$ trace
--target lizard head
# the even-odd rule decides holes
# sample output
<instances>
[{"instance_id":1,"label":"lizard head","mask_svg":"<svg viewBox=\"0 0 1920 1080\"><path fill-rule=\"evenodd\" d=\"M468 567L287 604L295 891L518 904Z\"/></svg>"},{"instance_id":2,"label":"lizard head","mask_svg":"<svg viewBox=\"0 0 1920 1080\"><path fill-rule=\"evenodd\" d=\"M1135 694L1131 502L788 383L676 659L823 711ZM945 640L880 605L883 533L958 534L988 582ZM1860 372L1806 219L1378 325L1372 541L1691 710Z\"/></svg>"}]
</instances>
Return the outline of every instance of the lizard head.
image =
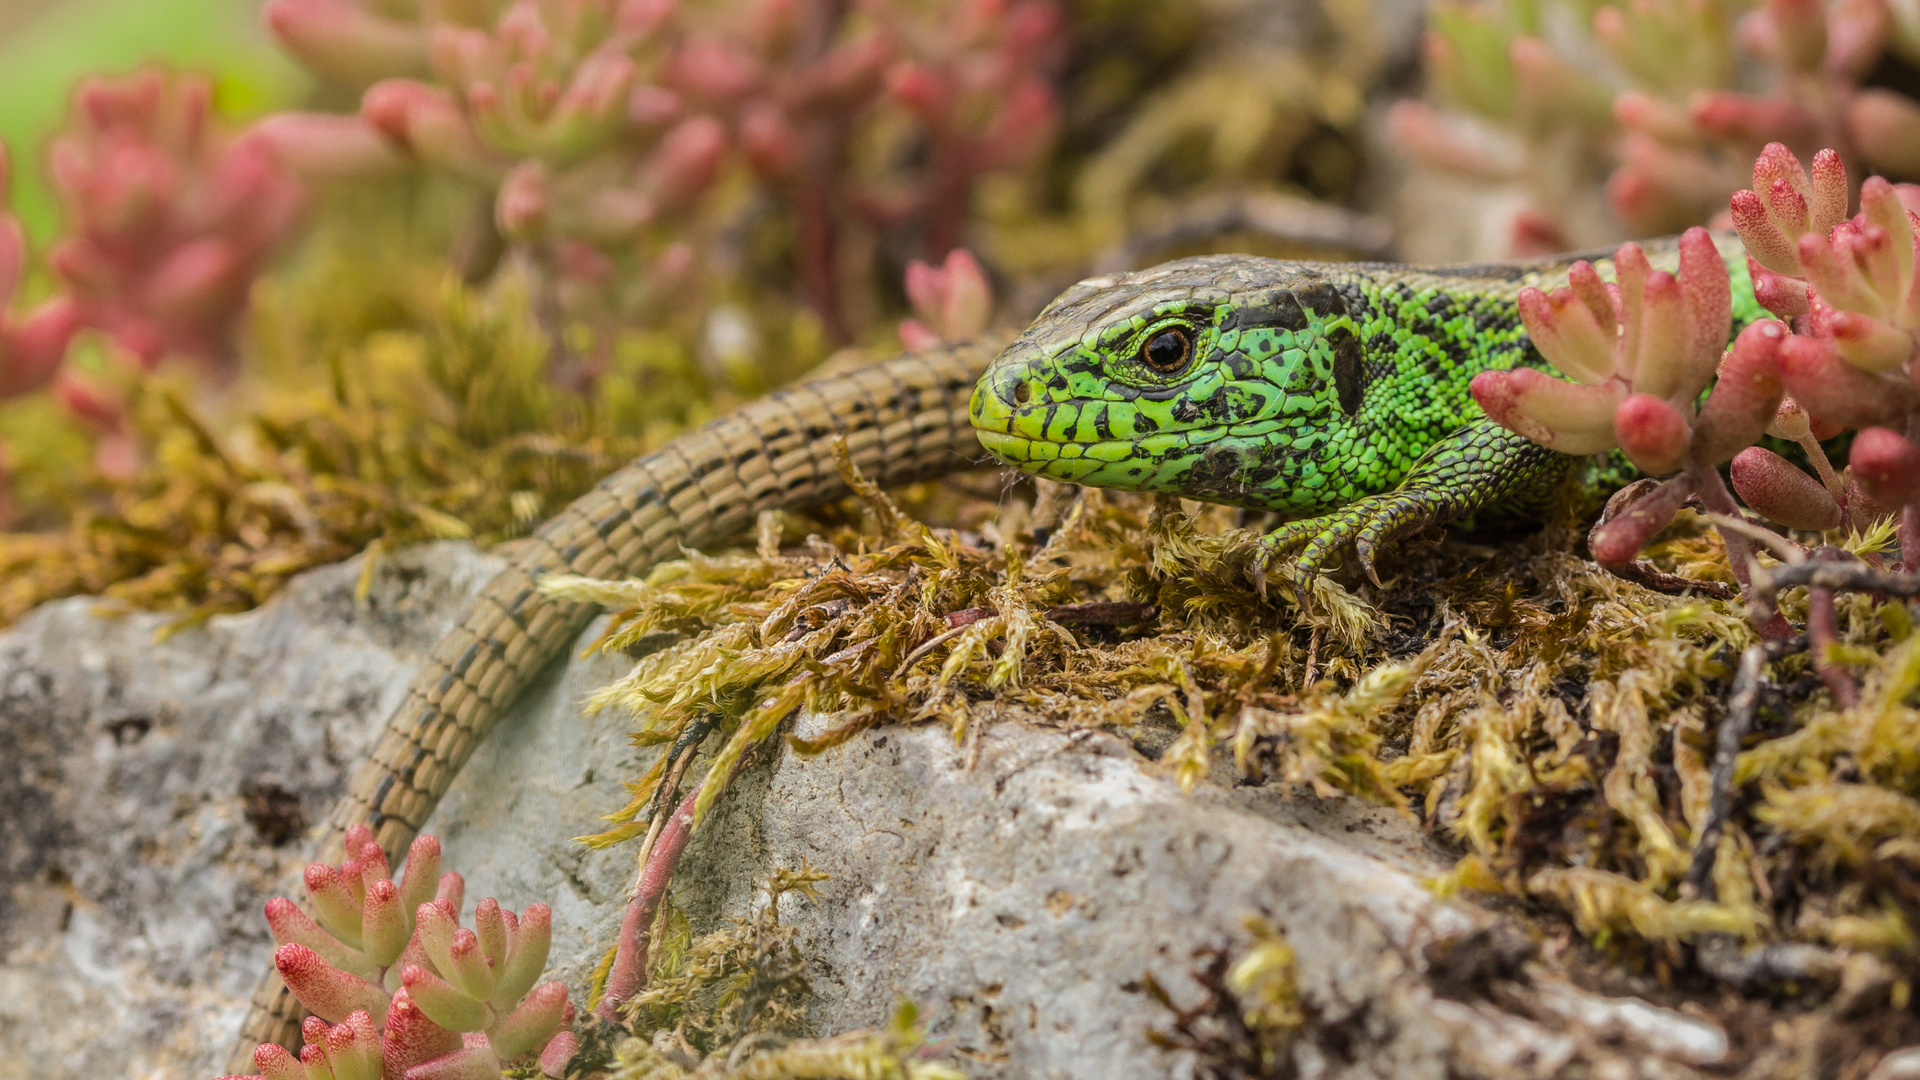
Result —
<instances>
[{"instance_id":1,"label":"lizard head","mask_svg":"<svg viewBox=\"0 0 1920 1080\"><path fill-rule=\"evenodd\" d=\"M1059 297L998 357L979 383L970 403L971 420L984 447L1007 463L1037 475L1079 484L1181 494L1230 504L1281 507L1292 499L1276 489L1313 480L1298 467L1317 445L1337 438L1359 408L1367 377L1359 327L1348 314L1358 295L1342 288L1334 267L1243 257L1212 256L1175 261L1142 271L1083 280Z\"/></svg>"}]
</instances>

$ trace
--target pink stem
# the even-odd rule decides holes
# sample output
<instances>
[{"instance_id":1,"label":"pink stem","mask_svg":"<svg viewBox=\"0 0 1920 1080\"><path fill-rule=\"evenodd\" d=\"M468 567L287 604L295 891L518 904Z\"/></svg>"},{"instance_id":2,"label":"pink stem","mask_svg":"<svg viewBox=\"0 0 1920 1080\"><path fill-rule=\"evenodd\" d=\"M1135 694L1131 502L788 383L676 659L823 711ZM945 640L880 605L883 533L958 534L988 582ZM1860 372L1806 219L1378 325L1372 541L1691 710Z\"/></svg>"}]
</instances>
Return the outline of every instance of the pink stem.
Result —
<instances>
[{"instance_id":1,"label":"pink stem","mask_svg":"<svg viewBox=\"0 0 1920 1080\"><path fill-rule=\"evenodd\" d=\"M1851 708L1858 702L1858 688L1850 676L1830 657L1830 650L1837 642L1835 596L1831 589L1810 586L1808 597L1809 604L1808 627L1810 650L1816 673L1833 694L1836 702L1841 708Z\"/></svg>"},{"instance_id":2,"label":"pink stem","mask_svg":"<svg viewBox=\"0 0 1920 1080\"><path fill-rule=\"evenodd\" d=\"M700 791L697 787L675 811L660 835L641 874L639 885L625 910L619 934L615 958L597 1014L609 1020L616 1020L617 1008L643 989L647 980L647 961L652 926L678 861L691 836L694 806Z\"/></svg>"},{"instance_id":3,"label":"pink stem","mask_svg":"<svg viewBox=\"0 0 1920 1080\"><path fill-rule=\"evenodd\" d=\"M963 241L975 175L977 154L967 136L951 131L936 133L933 141L926 199L926 223L923 244L926 259L938 261Z\"/></svg>"}]
</instances>

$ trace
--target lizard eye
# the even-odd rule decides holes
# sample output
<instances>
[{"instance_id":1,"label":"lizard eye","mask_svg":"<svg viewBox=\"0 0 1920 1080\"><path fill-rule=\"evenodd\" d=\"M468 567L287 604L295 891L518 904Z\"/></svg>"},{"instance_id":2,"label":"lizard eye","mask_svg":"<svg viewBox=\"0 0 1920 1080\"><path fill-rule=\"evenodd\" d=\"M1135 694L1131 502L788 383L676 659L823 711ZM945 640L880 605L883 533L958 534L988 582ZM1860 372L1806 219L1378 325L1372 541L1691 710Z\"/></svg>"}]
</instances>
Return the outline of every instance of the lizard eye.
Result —
<instances>
[{"instance_id":1,"label":"lizard eye","mask_svg":"<svg viewBox=\"0 0 1920 1080\"><path fill-rule=\"evenodd\" d=\"M1192 358L1193 344L1190 332L1180 327L1171 327L1153 334L1140 349L1140 358L1151 370L1168 376L1182 371Z\"/></svg>"}]
</instances>

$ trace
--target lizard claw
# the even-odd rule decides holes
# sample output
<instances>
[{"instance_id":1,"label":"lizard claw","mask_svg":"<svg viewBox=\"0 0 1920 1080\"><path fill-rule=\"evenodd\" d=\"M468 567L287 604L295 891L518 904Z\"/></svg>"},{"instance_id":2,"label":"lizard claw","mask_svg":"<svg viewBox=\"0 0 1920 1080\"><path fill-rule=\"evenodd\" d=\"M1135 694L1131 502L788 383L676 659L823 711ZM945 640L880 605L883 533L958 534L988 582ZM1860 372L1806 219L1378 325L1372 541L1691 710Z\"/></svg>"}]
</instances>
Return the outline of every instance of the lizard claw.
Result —
<instances>
[{"instance_id":1,"label":"lizard claw","mask_svg":"<svg viewBox=\"0 0 1920 1080\"><path fill-rule=\"evenodd\" d=\"M1304 595L1304 588L1311 581L1312 571L1302 572L1298 565L1292 568L1281 567L1282 560L1288 553L1311 541L1314 535L1313 525L1322 519L1310 519L1303 521L1290 523L1266 535L1259 541L1252 565L1253 578L1257 593L1263 601L1267 598L1267 584L1270 576L1277 576L1294 590L1297 595Z\"/></svg>"},{"instance_id":2,"label":"lizard claw","mask_svg":"<svg viewBox=\"0 0 1920 1080\"><path fill-rule=\"evenodd\" d=\"M1362 570L1376 588L1385 588L1374 565L1375 544L1365 536L1357 538L1354 545L1356 558Z\"/></svg>"},{"instance_id":3,"label":"lizard claw","mask_svg":"<svg viewBox=\"0 0 1920 1080\"><path fill-rule=\"evenodd\" d=\"M1266 579L1271 567L1284 554L1295 549L1302 551L1288 574L1302 588L1316 575L1324 570L1341 550L1351 545L1362 570L1376 587L1384 587L1374 564L1379 546L1427 520L1433 514L1427 500L1414 490L1402 490L1363 498L1331 514L1289 523L1263 537L1254 564L1255 584L1264 600Z\"/></svg>"}]
</instances>

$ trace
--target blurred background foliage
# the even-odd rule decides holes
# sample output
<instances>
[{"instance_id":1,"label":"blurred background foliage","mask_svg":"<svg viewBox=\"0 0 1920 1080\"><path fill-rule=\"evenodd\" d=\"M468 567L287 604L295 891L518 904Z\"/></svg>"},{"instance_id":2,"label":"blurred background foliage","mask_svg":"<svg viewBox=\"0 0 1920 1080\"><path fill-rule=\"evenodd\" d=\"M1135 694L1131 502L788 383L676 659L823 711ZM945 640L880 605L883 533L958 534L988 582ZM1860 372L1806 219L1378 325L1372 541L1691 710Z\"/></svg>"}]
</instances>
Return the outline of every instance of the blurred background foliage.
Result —
<instances>
[{"instance_id":1,"label":"blurred background foliage","mask_svg":"<svg viewBox=\"0 0 1920 1080\"><path fill-rule=\"evenodd\" d=\"M0 133L11 153L9 216L0 227L0 528L0 621L51 597L88 592L199 617L255 605L300 568L433 536L509 542L624 460L724 408L818 367L896 352L909 264L970 248L992 280L995 326L1012 329L1078 277L1209 250L1327 258L1483 259L1583 247L1710 220L1762 142L1838 146L1860 174L1918 178L1920 11L1904 0L1079 0L90 0L0 5Z\"/></svg>"},{"instance_id":2,"label":"blurred background foliage","mask_svg":"<svg viewBox=\"0 0 1920 1080\"><path fill-rule=\"evenodd\" d=\"M221 113L242 121L299 104L314 92L314 79L276 47L260 25L255 5L234 0L8 0L0 5L0 69L8 73L0 83L0 140L31 162L63 122L72 86L85 75L127 71L155 61L206 72L213 77ZM12 207L36 242L51 239L59 225L55 196L38 168L22 169L14 186Z\"/></svg>"}]
</instances>

